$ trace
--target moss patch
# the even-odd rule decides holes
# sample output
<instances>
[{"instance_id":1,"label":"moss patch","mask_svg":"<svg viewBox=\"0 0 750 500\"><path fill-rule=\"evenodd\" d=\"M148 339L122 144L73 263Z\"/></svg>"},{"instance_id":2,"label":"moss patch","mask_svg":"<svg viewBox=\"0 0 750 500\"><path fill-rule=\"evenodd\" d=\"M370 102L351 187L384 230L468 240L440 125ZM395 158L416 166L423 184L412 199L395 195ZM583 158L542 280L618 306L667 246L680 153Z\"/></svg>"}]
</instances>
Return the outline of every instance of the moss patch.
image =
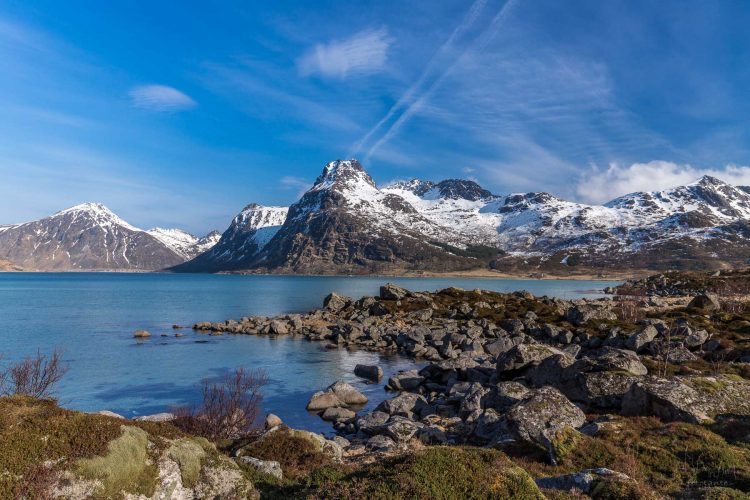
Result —
<instances>
[{"instance_id":1,"label":"moss patch","mask_svg":"<svg viewBox=\"0 0 750 500\"><path fill-rule=\"evenodd\" d=\"M167 451L167 455L176 462L179 466L181 474L182 483L186 488L193 488L199 479L203 460L206 456L205 447L211 445L202 438L184 438L176 441L171 445Z\"/></svg>"},{"instance_id":2,"label":"moss patch","mask_svg":"<svg viewBox=\"0 0 750 500\"><path fill-rule=\"evenodd\" d=\"M149 460L148 451L148 434L140 428L129 426L122 426L122 435L109 443L106 455L77 461L76 471L82 476L89 479L102 481L103 487L100 493L104 497L110 497L115 496L124 491L131 493L149 495L153 494L158 474L156 466Z\"/></svg>"}]
</instances>

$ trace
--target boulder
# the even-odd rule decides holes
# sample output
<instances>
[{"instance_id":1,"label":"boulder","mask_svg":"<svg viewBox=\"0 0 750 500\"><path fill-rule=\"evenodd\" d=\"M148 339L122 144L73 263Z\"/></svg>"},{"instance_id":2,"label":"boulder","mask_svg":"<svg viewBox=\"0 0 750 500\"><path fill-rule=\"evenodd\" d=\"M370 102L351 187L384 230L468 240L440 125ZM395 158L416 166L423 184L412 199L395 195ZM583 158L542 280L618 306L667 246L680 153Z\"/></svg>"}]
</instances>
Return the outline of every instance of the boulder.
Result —
<instances>
[{"instance_id":1,"label":"boulder","mask_svg":"<svg viewBox=\"0 0 750 500\"><path fill-rule=\"evenodd\" d=\"M557 354L564 354L559 350L543 344L533 343L528 344L519 344L503 354L497 360L497 369L498 373L514 371L527 368L533 365L537 365L547 358Z\"/></svg>"},{"instance_id":2,"label":"boulder","mask_svg":"<svg viewBox=\"0 0 750 500\"><path fill-rule=\"evenodd\" d=\"M277 335L285 335L289 333L288 323L278 320L272 320L269 325L269 333Z\"/></svg>"},{"instance_id":3,"label":"boulder","mask_svg":"<svg viewBox=\"0 0 750 500\"><path fill-rule=\"evenodd\" d=\"M411 391L415 390L426 380L415 370L410 370L406 371L402 371L390 377L386 385L386 389L397 391L404 391L402 390Z\"/></svg>"},{"instance_id":4,"label":"boulder","mask_svg":"<svg viewBox=\"0 0 750 500\"><path fill-rule=\"evenodd\" d=\"M352 302L351 298L338 294L334 292L325 297L323 304L324 308L327 310L335 313L340 311L346 307Z\"/></svg>"},{"instance_id":5,"label":"boulder","mask_svg":"<svg viewBox=\"0 0 750 500\"><path fill-rule=\"evenodd\" d=\"M627 349L638 352L645 347L657 337L658 331L654 325L646 325L642 330L631 335L626 341L625 345Z\"/></svg>"},{"instance_id":6,"label":"boulder","mask_svg":"<svg viewBox=\"0 0 750 500\"><path fill-rule=\"evenodd\" d=\"M348 383L341 381L337 381L326 389L331 392L345 405L362 405L368 403L368 398L363 394Z\"/></svg>"},{"instance_id":7,"label":"boulder","mask_svg":"<svg viewBox=\"0 0 750 500\"><path fill-rule=\"evenodd\" d=\"M608 347L603 347L587 359L586 362L597 368L600 371L622 371L635 376L642 376L648 373L647 369L640 360L637 354L632 351Z\"/></svg>"},{"instance_id":8,"label":"boulder","mask_svg":"<svg viewBox=\"0 0 750 500\"><path fill-rule=\"evenodd\" d=\"M687 306L688 310L703 312L711 312L721 310L721 304L719 298L714 294L702 294L693 298Z\"/></svg>"},{"instance_id":9,"label":"boulder","mask_svg":"<svg viewBox=\"0 0 750 500\"><path fill-rule=\"evenodd\" d=\"M95 413L96 414L105 416L120 419L125 419L122 415L112 412L108 410L102 410Z\"/></svg>"},{"instance_id":10,"label":"boulder","mask_svg":"<svg viewBox=\"0 0 750 500\"><path fill-rule=\"evenodd\" d=\"M551 451L556 441L563 433L581 426L585 423L586 418L584 412L570 401L559 391L552 387L544 387L533 391L529 397L518 403L508 411L506 417L508 429L516 439L539 445L546 450ZM554 454L551 460L555 461Z\"/></svg>"},{"instance_id":11,"label":"boulder","mask_svg":"<svg viewBox=\"0 0 750 500\"><path fill-rule=\"evenodd\" d=\"M518 382L512 381L506 381L497 384L493 400L492 401L493 407L500 412L506 411L514 405L529 395L529 388Z\"/></svg>"},{"instance_id":12,"label":"boulder","mask_svg":"<svg viewBox=\"0 0 750 500\"><path fill-rule=\"evenodd\" d=\"M357 418L356 423L357 427L363 432L367 434L376 434L379 429L389 420L390 416L387 412L376 411L369 413L361 416Z\"/></svg>"},{"instance_id":13,"label":"boulder","mask_svg":"<svg viewBox=\"0 0 750 500\"><path fill-rule=\"evenodd\" d=\"M388 283L380 287L380 298L386 300L401 300L409 296L410 292L406 289L397 285L390 283Z\"/></svg>"},{"instance_id":14,"label":"boulder","mask_svg":"<svg viewBox=\"0 0 750 500\"><path fill-rule=\"evenodd\" d=\"M280 480L283 479L283 474L281 466L279 462L262 460L248 456L240 456L240 461L250 466L260 472L264 474L270 475Z\"/></svg>"},{"instance_id":15,"label":"boulder","mask_svg":"<svg viewBox=\"0 0 750 500\"><path fill-rule=\"evenodd\" d=\"M393 398L385 400L379 404L376 410L391 415L398 415L410 417L415 413L419 412L423 407L427 405L425 398L418 394L403 392Z\"/></svg>"},{"instance_id":16,"label":"boulder","mask_svg":"<svg viewBox=\"0 0 750 500\"><path fill-rule=\"evenodd\" d=\"M596 306L589 304L583 305L575 305L569 308L566 313L566 319L570 322L577 326L581 326L591 320L606 320L613 321L617 319L616 314L609 308L602 305Z\"/></svg>"},{"instance_id":17,"label":"boulder","mask_svg":"<svg viewBox=\"0 0 750 500\"><path fill-rule=\"evenodd\" d=\"M322 419L328 421L350 421L354 419L357 413L346 408L338 407L330 407L325 409L321 416Z\"/></svg>"},{"instance_id":18,"label":"boulder","mask_svg":"<svg viewBox=\"0 0 750 500\"><path fill-rule=\"evenodd\" d=\"M371 365L357 364L355 367L354 372L357 376L376 382L380 381L383 376L383 371L380 367L375 365Z\"/></svg>"},{"instance_id":19,"label":"boulder","mask_svg":"<svg viewBox=\"0 0 750 500\"><path fill-rule=\"evenodd\" d=\"M266 430L282 425L283 423L280 417L270 412L266 417L264 424L264 427Z\"/></svg>"},{"instance_id":20,"label":"boulder","mask_svg":"<svg viewBox=\"0 0 750 500\"><path fill-rule=\"evenodd\" d=\"M159 422L168 422L173 420L177 417L172 413L165 412L149 415L136 417L132 420L138 421Z\"/></svg>"},{"instance_id":21,"label":"boulder","mask_svg":"<svg viewBox=\"0 0 750 500\"><path fill-rule=\"evenodd\" d=\"M689 348L697 348L701 346L708 341L710 337L709 333L705 330L696 330L686 337L684 341L685 346Z\"/></svg>"},{"instance_id":22,"label":"boulder","mask_svg":"<svg viewBox=\"0 0 750 500\"><path fill-rule=\"evenodd\" d=\"M136 338L147 338L151 336L151 333L145 330L136 330L133 336Z\"/></svg>"},{"instance_id":23,"label":"boulder","mask_svg":"<svg viewBox=\"0 0 750 500\"><path fill-rule=\"evenodd\" d=\"M600 481L620 481L627 482L632 481L630 477L622 473L605 468L595 468L593 469L588 469L575 473L558 476L538 478L536 481L537 486L542 489L565 491L571 493L580 493L587 494L592 493L596 484Z\"/></svg>"},{"instance_id":24,"label":"boulder","mask_svg":"<svg viewBox=\"0 0 750 500\"><path fill-rule=\"evenodd\" d=\"M418 431L422 426L424 425L401 417L395 417L382 426L382 432L389 437L396 443L404 443L409 441Z\"/></svg>"},{"instance_id":25,"label":"boulder","mask_svg":"<svg viewBox=\"0 0 750 500\"><path fill-rule=\"evenodd\" d=\"M398 447L396 444L390 437L383 435L377 435L372 437L368 440L366 444L366 448L372 451L376 451L385 452L390 451Z\"/></svg>"},{"instance_id":26,"label":"boulder","mask_svg":"<svg viewBox=\"0 0 750 500\"><path fill-rule=\"evenodd\" d=\"M700 406L700 397L696 390L676 379L669 380L656 378L649 378L634 383L630 389L625 395L622 402L622 414L628 416L655 416L667 421L683 421L691 423L699 423L709 417Z\"/></svg>"},{"instance_id":27,"label":"boulder","mask_svg":"<svg viewBox=\"0 0 750 500\"><path fill-rule=\"evenodd\" d=\"M312 396L306 407L307 411L319 411L334 407L340 407L345 405L332 391L319 391L312 395Z\"/></svg>"}]
</instances>

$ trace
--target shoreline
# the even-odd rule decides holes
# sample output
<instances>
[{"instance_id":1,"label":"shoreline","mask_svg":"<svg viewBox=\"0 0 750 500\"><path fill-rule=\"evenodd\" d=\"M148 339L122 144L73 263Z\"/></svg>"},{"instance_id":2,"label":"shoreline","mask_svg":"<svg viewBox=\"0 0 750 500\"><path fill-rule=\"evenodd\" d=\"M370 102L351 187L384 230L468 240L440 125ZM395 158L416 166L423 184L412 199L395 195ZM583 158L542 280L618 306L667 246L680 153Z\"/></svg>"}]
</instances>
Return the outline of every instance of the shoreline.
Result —
<instances>
[{"instance_id":1,"label":"shoreline","mask_svg":"<svg viewBox=\"0 0 750 500\"><path fill-rule=\"evenodd\" d=\"M568 275L553 273L528 273L512 273L489 270L460 271L450 272L420 272L412 271L401 273L380 273L358 274L334 273L330 274L274 273L254 273L241 271L208 273L180 273L162 270L17 270L6 270L0 269L0 273L15 274L159 274L182 275L217 275L279 277L287 276L292 277L384 278L392 279L405 278L409 279L428 278L494 279L503 280L534 281L624 281L650 275L645 270L614 272L603 275L598 274L594 271Z\"/></svg>"}]
</instances>

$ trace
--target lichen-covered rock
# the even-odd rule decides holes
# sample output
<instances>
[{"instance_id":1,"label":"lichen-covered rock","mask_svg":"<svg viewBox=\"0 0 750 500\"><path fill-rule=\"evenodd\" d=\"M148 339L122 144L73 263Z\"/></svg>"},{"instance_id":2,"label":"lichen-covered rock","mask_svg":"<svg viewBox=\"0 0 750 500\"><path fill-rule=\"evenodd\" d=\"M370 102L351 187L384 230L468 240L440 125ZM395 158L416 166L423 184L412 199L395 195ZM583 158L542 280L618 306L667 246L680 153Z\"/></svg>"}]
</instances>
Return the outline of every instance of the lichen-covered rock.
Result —
<instances>
[{"instance_id":1,"label":"lichen-covered rock","mask_svg":"<svg viewBox=\"0 0 750 500\"><path fill-rule=\"evenodd\" d=\"M608 307L601 305L586 304L584 305L576 305L568 309L566 316L567 320L577 326L583 325L591 320L608 320L613 321L617 319L616 314Z\"/></svg>"},{"instance_id":2,"label":"lichen-covered rock","mask_svg":"<svg viewBox=\"0 0 750 500\"><path fill-rule=\"evenodd\" d=\"M636 382L625 395L622 402L622 414L629 416L655 416L667 421L683 421L693 423L698 423L709 418L701 407L699 394L696 390L676 379L669 380L654 378L649 378Z\"/></svg>"},{"instance_id":3,"label":"lichen-covered rock","mask_svg":"<svg viewBox=\"0 0 750 500\"><path fill-rule=\"evenodd\" d=\"M344 406L344 403L331 391L318 391L312 395L306 407L307 411L319 411L327 409L327 408Z\"/></svg>"},{"instance_id":4,"label":"lichen-covered rock","mask_svg":"<svg viewBox=\"0 0 750 500\"><path fill-rule=\"evenodd\" d=\"M280 464L278 461L262 460L248 456L243 456L239 458L243 463L247 464L262 473L273 476L280 480L283 479L283 472Z\"/></svg>"},{"instance_id":5,"label":"lichen-covered rock","mask_svg":"<svg viewBox=\"0 0 750 500\"><path fill-rule=\"evenodd\" d=\"M644 348L658 336L658 331L654 325L647 325L638 332L633 334L627 339L625 344L626 348L637 352L642 350Z\"/></svg>"},{"instance_id":6,"label":"lichen-covered rock","mask_svg":"<svg viewBox=\"0 0 750 500\"><path fill-rule=\"evenodd\" d=\"M497 361L497 371L501 374L505 372L517 371L540 363L548 357L558 354L564 354L562 351L543 344L533 343L524 343L514 347L500 356Z\"/></svg>"},{"instance_id":7,"label":"lichen-covered rock","mask_svg":"<svg viewBox=\"0 0 750 500\"><path fill-rule=\"evenodd\" d=\"M585 424L585 414L559 391L552 387L544 387L533 391L530 396L517 404L508 411L506 418L508 425L508 429L516 439L536 444L550 451L554 441L558 435L568 429L575 429Z\"/></svg>"},{"instance_id":8,"label":"lichen-covered rock","mask_svg":"<svg viewBox=\"0 0 750 500\"><path fill-rule=\"evenodd\" d=\"M713 294L702 294L693 298L688 305L688 310L707 312L717 311L721 309L721 304L717 295Z\"/></svg>"},{"instance_id":9,"label":"lichen-covered rock","mask_svg":"<svg viewBox=\"0 0 750 500\"><path fill-rule=\"evenodd\" d=\"M417 412L427 405L427 402L423 396L417 394L404 392L393 398L385 400L379 404L376 410L390 415L398 415L410 418Z\"/></svg>"}]
</instances>

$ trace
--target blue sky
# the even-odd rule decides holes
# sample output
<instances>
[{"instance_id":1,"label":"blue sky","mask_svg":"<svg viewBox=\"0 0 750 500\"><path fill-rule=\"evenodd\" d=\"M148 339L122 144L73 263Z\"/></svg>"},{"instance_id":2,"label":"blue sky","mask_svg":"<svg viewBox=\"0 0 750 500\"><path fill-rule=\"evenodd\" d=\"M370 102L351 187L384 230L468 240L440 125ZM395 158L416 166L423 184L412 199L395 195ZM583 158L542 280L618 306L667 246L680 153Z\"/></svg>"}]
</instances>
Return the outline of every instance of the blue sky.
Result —
<instances>
[{"instance_id":1,"label":"blue sky","mask_svg":"<svg viewBox=\"0 0 750 500\"><path fill-rule=\"evenodd\" d=\"M302 1L250 2L105 2L4 0L0 12L0 224L31 220L84 201L101 201L130 222L142 227L177 226L199 233L223 228L246 203L289 204L316 177L326 162L341 157L358 157L378 182L417 177L432 179L471 177L496 193L542 189L578 201L601 202L629 191L670 187L710 173L735 183L750 183L750 1L561 1L551 0L386 2Z\"/></svg>"}]
</instances>

